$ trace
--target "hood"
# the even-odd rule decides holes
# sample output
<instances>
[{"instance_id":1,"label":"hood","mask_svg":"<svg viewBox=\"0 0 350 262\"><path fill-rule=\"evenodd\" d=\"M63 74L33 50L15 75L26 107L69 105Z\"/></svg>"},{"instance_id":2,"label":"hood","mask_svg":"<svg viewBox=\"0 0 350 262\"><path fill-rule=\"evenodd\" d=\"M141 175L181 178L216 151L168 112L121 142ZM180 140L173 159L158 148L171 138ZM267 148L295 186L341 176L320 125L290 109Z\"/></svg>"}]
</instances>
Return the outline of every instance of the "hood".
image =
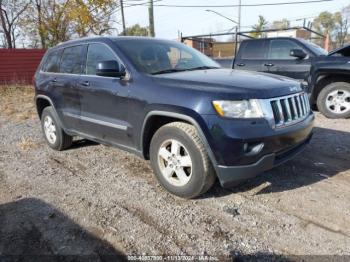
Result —
<instances>
[{"instance_id":1,"label":"hood","mask_svg":"<svg viewBox=\"0 0 350 262\"><path fill-rule=\"evenodd\" d=\"M345 57L350 57L350 44L346 45L342 47L329 52L328 56L334 56L339 55Z\"/></svg>"},{"instance_id":2,"label":"hood","mask_svg":"<svg viewBox=\"0 0 350 262\"><path fill-rule=\"evenodd\" d=\"M261 98L268 98L287 95L302 91L300 83L292 79L276 75L254 72L240 70L226 69L211 69L209 70L204 70L188 71L157 75L153 76L154 81L156 81L160 84L186 88L197 89L204 92L210 92L226 94L234 94L238 99Z\"/></svg>"}]
</instances>

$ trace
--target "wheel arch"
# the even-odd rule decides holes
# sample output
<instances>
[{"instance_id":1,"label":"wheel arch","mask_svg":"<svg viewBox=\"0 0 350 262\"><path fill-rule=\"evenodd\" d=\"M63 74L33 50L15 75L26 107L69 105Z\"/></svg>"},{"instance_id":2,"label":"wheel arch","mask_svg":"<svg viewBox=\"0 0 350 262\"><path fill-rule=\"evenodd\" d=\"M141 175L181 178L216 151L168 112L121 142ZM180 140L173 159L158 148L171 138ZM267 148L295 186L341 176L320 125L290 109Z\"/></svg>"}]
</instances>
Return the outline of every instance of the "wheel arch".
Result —
<instances>
[{"instance_id":1,"label":"wheel arch","mask_svg":"<svg viewBox=\"0 0 350 262\"><path fill-rule=\"evenodd\" d=\"M57 117L59 124L63 129L66 133L66 129L61 120L57 112L54 104L52 100L48 96L44 95L37 95L35 98L35 102L37 111L39 118L40 119L41 119L42 113L45 108L49 106L51 106L56 117Z\"/></svg>"},{"instance_id":2,"label":"wheel arch","mask_svg":"<svg viewBox=\"0 0 350 262\"><path fill-rule=\"evenodd\" d=\"M318 75L315 87L312 93L313 103L316 104L317 99L319 95L323 88L332 83L337 82L345 82L350 83L350 75L340 74L335 74L326 73Z\"/></svg>"},{"instance_id":3,"label":"wheel arch","mask_svg":"<svg viewBox=\"0 0 350 262\"><path fill-rule=\"evenodd\" d=\"M42 113L44 109L45 108L49 106L53 107L53 108L55 111L56 112L54 105L51 99L48 97L44 95L37 95L35 98L36 109L39 117L41 120Z\"/></svg>"},{"instance_id":4,"label":"wheel arch","mask_svg":"<svg viewBox=\"0 0 350 262\"><path fill-rule=\"evenodd\" d=\"M206 149L210 159L215 169L216 169L217 165L216 160L205 135L198 120L190 116L184 114L172 112L164 111L150 111L146 116L142 126L141 139L140 143L141 147L141 151L145 159L149 159L149 152L150 142L155 132L162 126L169 123L178 121L188 123L195 127Z\"/></svg>"}]
</instances>

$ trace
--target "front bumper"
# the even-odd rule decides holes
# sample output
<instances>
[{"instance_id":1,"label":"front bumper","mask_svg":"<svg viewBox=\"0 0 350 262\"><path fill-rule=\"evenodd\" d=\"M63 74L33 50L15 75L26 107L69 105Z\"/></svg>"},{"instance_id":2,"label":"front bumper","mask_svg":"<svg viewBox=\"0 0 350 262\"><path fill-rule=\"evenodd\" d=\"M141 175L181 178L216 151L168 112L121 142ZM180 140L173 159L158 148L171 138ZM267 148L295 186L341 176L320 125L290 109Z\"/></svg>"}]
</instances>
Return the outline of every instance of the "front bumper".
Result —
<instances>
[{"instance_id":1,"label":"front bumper","mask_svg":"<svg viewBox=\"0 0 350 262\"><path fill-rule=\"evenodd\" d=\"M312 137L312 132L307 139L301 143L287 150L277 153L273 153L263 156L260 160L255 163L250 165L238 166L217 166L217 174L219 178L222 187L230 187L235 185L240 182L250 178L254 177L258 174L273 168L293 158L304 150L306 146L310 141Z\"/></svg>"},{"instance_id":2,"label":"front bumper","mask_svg":"<svg viewBox=\"0 0 350 262\"><path fill-rule=\"evenodd\" d=\"M209 128L209 136L208 142L211 150L213 163L220 182L223 187L229 187L236 184L241 181L254 177L259 174L283 163L291 159L302 152L311 139L314 119L314 114L311 112L303 121L287 127L278 129L272 129L265 120L255 121L242 121L223 119L213 116L208 116L206 120ZM247 146L262 145L261 149L254 152L247 152Z\"/></svg>"}]
</instances>

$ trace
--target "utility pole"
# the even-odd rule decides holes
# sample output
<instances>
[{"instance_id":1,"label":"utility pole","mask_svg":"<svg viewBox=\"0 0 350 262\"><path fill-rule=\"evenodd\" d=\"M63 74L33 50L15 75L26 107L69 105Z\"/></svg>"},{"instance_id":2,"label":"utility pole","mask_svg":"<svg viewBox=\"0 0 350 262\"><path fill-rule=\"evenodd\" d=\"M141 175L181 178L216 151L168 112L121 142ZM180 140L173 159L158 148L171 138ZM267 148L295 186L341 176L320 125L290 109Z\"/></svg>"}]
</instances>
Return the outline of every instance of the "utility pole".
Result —
<instances>
[{"instance_id":1,"label":"utility pole","mask_svg":"<svg viewBox=\"0 0 350 262\"><path fill-rule=\"evenodd\" d=\"M241 0L237 0L239 1L238 4L238 26L237 24L238 28L238 32L242 31L241 30Z\"/></svg>"},{"instance_id":2,"label":"utility pole","mask_svg":"<svg viewBox=\"0 0 350 262\"><path fill-rule=\"evenodd\" d=\"M238 0L238 20L236 29L236 35L235 33L236 39L236 49L237 47L237 42L241 41L240 40L240 35L237 34L238 33L241 31L241 0Z\"/></svg>"},{"instance_id":3,"label":"utility pole","mask_svg":"<svg viewBox=\"0 0 350 262\"><path fill-rule=\"evenodd\" d=\"M153 37L155 36L154 21L153 4L153 0L149 0L149 6L148 10L149 14L149 36Z\"/></svg>"},{"instance_id":4,"label":"utility pole","mask_svg":"<svg viewBox=\"0 0 350 262\"><path fill-rule=\"evenodd\" d=\"M124 11L123 0L120 0L120 5L121 11L122 21L123 31L123 35L127 34L126 33L125 19L124 15Z\"/></svg>"}]
</instances>

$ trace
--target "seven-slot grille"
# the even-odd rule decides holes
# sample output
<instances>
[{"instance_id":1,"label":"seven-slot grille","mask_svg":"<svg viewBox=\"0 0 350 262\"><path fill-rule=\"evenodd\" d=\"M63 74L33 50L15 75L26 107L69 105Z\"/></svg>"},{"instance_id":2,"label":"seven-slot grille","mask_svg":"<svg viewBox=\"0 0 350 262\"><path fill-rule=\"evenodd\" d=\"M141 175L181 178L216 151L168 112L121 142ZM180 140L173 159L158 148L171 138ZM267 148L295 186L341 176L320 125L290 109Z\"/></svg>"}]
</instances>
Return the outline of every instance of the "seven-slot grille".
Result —
<instances>
[{"instance_id":1,"label":"seven-slot grille","mask_svg":"<svg viewBox=\"0 0 350 262\"><path fill-rule=\"evenodd\" d=\"M282 97L270 100L271 105L274 117L276 127L281 127L298 122L302 120L308 116L310 112L310 106L308 96L306 93L301 93L293 95Z\"/></svg>"}]
</instances>

